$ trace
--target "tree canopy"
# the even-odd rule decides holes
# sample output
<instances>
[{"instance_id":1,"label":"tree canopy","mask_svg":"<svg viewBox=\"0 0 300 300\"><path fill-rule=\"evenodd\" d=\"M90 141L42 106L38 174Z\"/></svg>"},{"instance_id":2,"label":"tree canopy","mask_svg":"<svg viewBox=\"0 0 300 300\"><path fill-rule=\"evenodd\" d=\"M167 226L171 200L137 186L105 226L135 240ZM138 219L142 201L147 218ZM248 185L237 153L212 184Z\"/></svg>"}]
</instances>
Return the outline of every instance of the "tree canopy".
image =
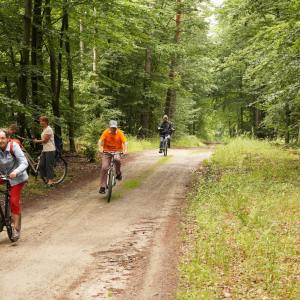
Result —
<instances>
[{"instance_id":1,"label":"tree canopy","mask_svg":"<svg viewBox=\"0 0 300 300\"><path fill-rule=\"evenodd\" d=\"M286 143L297 139L299 132L300 105L299 100L299 0L226 0L216 9L209 0L146 1L122 0L105 1L51 0L38 0L6 1L0 0L0 94L1 126L6 127L15 122L21 127L21 135L38 135L38 120L41 115L48 115L57 134L69 138L71 150L75 151L75 139L78 138L93 142L107 126L109 119L117 119L121 127L126 133L141 137L149 137L155 134L157 125L166 112L176 125L177 135L192 134L204 139L220 139L225 136L232 136L240 132L251 132L259 137L285 137ZM212 28L208 17L213 13L218 23Z\"/></svg>"}]
</instances>

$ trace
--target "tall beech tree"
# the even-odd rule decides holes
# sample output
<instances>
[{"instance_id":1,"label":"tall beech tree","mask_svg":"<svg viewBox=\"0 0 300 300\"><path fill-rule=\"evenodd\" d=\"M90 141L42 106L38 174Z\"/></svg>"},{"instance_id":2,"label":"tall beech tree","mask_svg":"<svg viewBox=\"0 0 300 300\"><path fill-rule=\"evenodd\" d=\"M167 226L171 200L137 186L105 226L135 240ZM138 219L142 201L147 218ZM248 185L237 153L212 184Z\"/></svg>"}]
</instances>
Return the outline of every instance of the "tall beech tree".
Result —
<instances>
[{"instance_id":1,"label":"tall beech tree","mask_svg":"<svg viewBox=\"0 0 300 300\"><path fill-rule=\"evenodd\" d=\"M28 94L27 84L29 73L30 46L31 21L32 11L32 0L24 0L24 7L25 8L24 19L23 40L20 64L19 91L19 99L20 103L26 106L27 102L27 92ZM25 120L25 113L21 112L18 116L18 122L20 126L20 134L24 136L26 123Z\"/></svg>"}]
</instances>

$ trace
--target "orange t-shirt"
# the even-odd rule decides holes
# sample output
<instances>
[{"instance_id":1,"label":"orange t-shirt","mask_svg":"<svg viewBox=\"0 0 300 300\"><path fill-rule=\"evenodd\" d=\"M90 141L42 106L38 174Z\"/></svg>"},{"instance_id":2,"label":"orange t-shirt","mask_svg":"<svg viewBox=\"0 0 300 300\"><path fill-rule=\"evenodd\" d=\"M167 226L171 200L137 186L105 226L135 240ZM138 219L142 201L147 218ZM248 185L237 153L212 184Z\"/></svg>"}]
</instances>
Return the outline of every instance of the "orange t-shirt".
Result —
<instances>
[{"instance_id":1,"label":"orange t-shirt","mask_svg":"<svg viewBox=\"0 0 300 300\"><path fill-rule=\"evenodd\" d=\"M122 143L126 143L127 141L122 131L118 129L117 128L117 133L109 133L110 129L109 127L108 129L104 131L100 138L100 140L104 142L103 149L105 151L115 152L116 151L123 151L123 147Z\"/></svg>"}]
</instances>

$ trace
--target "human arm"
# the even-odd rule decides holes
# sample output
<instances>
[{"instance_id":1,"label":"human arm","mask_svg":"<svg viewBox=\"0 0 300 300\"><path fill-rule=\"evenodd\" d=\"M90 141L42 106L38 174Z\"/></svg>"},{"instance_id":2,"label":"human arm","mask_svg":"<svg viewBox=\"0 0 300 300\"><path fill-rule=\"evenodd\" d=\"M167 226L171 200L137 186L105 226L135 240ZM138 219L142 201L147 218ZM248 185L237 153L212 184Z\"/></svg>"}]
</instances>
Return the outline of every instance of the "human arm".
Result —
<instances>
[{"instance_id":1,"label":"human arm","mask_svg":"<svg viewBox=\"0 0 300 300\"><path fill-rule=\"evenodd\" d=\"M175 130L174 126L172 122L169 123L171 123L170 126L171 134L173 130L174 132Z\"/></svg>"},{"instance_id":2,"label":"human arm","mask_svg":"<svg viewBox=\"0 0 300 300\"><path fill-rule=\"evenodd\" d=\"M124 153L123 151L124 156L127 156L128 154L128 142L123 143L124 145Z\"/></svg>"},{"instance_id":3,"label":"human arm","mask_svg":"<svg viewBox=\"0 0 300 300\"><path fill-rule=\"evenodd\" d=\"M46 134L45 134L43 139L41 140L39 140L33 139L33 143L41 143L46 144L49 140L51 136L52 135Z\"/></svg>"},{"instance_id":4,"label":"human arm","mask_svg":"<svg viewBox=\"0 0 300 300\"><path fill-rule=\"evenodd\" d=\"M19 166L14 170L10 174L9 176L12 180L12 178L16 178L18 174L22 173L28 166L28 162L23 152L20 147L17 143L13 143L13 151L15 158L18 162Z\"/></svg>"},{"instance_id":5,"label":"human arm","mask_svg":"<svg viewBox=\"0 0 300 300\"><path fill-rule=\"evenodd\" d=\"M157 129L160 130L162 129L162 126L163 122L162 122L158 125Z\"/></svg>"},{"instance_id":6,"label":"human arm","mask_svg":"<svg viewBox=\"0 0 300 300\"><path fill-rule=\"evenodd\" d=\"M98 152L102 154L103 154L103 150L102 145L103 141L99 139L98 144L97 142L98 148Z\"/></svg>"}]
</instances>

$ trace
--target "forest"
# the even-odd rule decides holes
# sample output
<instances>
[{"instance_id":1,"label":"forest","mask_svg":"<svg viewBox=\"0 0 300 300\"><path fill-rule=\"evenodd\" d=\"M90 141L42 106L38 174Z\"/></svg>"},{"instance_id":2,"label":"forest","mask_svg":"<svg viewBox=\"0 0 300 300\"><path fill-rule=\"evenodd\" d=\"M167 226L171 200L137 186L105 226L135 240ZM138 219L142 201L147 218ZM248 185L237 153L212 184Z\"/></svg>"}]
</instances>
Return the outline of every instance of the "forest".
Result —
<instances>
[{"instance_id":1,"label":"forest","mask_svg":"<svg viewBox=\"0 0 300 300\"><path fill-rule=\"evenodd\" d=\"M79 0L0 0L0 108L1 112L0 127L6 127L15 122L20 128L20 135L30 137L39 135L40 129L38 120L41 115L49 116L51 125L69 144L71 151L76 151L76 141L81 140L95 143L110 119L117 119L121 128L127 134L141 138L149 138L157 134L156 128L165 112L176 126L176 136L195 135L201 140L220 141L238 135L251 135L259 138L280 139L286 143L300 143L299 54L300 39L299 0L225 0L220 7L209 0L146 1L124 0L83 1ZM212 15L216 22L211 22Z\"/></svg>"}]
</instances>

